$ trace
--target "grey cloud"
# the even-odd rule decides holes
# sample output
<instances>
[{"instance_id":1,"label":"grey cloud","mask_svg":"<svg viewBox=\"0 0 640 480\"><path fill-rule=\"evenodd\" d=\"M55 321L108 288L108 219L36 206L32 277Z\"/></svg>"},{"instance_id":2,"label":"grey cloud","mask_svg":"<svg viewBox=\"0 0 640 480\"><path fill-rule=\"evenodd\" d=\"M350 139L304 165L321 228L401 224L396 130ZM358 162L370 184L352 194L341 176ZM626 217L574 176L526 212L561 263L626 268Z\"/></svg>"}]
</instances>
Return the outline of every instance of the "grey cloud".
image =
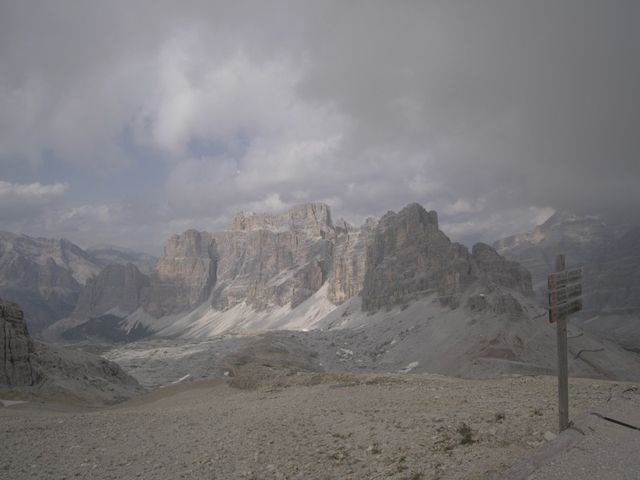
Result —
<instances>
[{"instance_id":1,"label":"grey cloud","mask_svg":"<svg viewBox=\"0 0 640 480\"><path fill-rule=\"evenodd\" d=\"M156 196L132 208L126 217L108 219L126 238L161 237L171 227L217 228L238 208L278 209L302 200L326 200L334 206L335 214L356 221L415 200L437 210L454 238L488 240L530 226L544 212L555 210L603 211L640 219L639 159L640 77L639 3L631 1L440 1L428 2L132 2L2 2L0 14L0 166L23 156L35 164L33 182L48 168L41 152L48 151L78 169L125 172L140 161L140 152L155 159L148 167L166 171ZM81 198L75 206L112 204L133 194L114 183L114 199ZM74 229L51 221L51 233Z\"/></svg>"},{"instance_id":2,"label":"grey cloud","mask_svg":"<svg viewBox=\"0 0 640 480\"><path fill-rule=\"evenodd\" d=\"M23 221L41 215L46 208L60 201L64 194L68 190L68 186L60 183L48 185L43 185L39 183L22 184L0 181L0 221L5 222Z\"/></svg>"}]
</instances>

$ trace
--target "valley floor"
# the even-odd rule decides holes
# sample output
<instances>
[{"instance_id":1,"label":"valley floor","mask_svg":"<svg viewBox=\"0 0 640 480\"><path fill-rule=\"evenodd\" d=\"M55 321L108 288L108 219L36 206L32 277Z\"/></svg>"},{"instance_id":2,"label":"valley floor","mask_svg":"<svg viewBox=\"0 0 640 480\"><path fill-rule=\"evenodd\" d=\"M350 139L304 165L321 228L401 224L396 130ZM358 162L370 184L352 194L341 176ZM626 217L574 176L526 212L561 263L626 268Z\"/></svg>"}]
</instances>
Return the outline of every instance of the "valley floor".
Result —
<instances>
[{"instance_id":1,"label":"valley floor","mask_svg":"<svg viewBox=\"0 0 640 480\"><path fill-rule=\"evenodd\" d=\"M466 380L426 374L404 375L301 373L274 377L258 386L214 380L168 386L114 407L92 410L48 405L24 404L0 409L0 478L13 479L198 479L486 479L526 451L545 443L545 432L556 432L556 378L539 376L514 376L491 380ZM622 392L629 384L573 378L570 389L572 417L578 415Z\"/></svg>"}]
</instances>

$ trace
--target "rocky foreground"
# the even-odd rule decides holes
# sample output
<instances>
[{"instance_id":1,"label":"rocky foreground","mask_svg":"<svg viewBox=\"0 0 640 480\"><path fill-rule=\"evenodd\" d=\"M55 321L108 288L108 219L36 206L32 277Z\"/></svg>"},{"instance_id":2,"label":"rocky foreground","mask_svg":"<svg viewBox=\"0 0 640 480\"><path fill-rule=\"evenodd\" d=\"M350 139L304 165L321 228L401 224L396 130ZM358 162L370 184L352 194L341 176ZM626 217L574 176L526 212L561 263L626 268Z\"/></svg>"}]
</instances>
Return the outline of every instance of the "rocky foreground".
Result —
<instances>
[{"instance_id":1,"label":"rocky foreground","mask_svg":"<svg viewBox=\"0 0 640 480\"><path fill-rule=\"evenodd\" d=\"M0 409L0 477L14 479L57 479L82 478L101 479L144 478L171 479L479 479L489 477L524 452L553 441L556 427L556 380L552 377L515 376L492 380L464 380L432 375L397 375L300 373L296 375L276 376L258 386L233 380L230 384L220 380L167 387L115 407L98 410L86 410L27 404ZM629 384L577 379L571 381L571 413L575 416L629 388Z\"/></svg>"},{"instance_id":2,"label":"rocky foreground","mask_svg":"<svg viewBox=\"0 0 640 480\"><path fill-rule=\"evenodd\" d=\"M143 389L134 378L128 375L116 364L96 355L88 353L33 341L28 332L23 312L18 305L0 298L0 399L33 399L99 405L116 403L141 393Z\"/></svg>"}]
</instances>

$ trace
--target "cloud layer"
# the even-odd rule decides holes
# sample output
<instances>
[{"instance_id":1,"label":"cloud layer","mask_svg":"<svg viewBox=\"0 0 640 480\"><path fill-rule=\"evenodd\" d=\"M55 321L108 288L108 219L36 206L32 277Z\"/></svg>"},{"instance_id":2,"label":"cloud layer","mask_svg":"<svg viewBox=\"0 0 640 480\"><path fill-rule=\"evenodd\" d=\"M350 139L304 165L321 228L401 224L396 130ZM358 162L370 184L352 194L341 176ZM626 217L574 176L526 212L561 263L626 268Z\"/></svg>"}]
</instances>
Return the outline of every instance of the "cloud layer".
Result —
<instances>
[{"instance_id":1,"label":"cloud layer","mask_svg":"<svg viewBox=\"0 0 640 480\"><path fill-rule=\"evenodd\" d=\"M2 2L0 15L0 228L71 238L84 244L110 242L155 249L169 233L185 228L221 228L235 210L246 209L276 211L303 201L327 201L338 215L357 222L415 200L438 210L447 233L466 242L492 239L530 227L556 209L612 213L632 219L640 218L639 160L640 85L640 6L634 1L596 2L573 1L365 2L163 2L19 2Z\"/></svg>"}]
</instances>

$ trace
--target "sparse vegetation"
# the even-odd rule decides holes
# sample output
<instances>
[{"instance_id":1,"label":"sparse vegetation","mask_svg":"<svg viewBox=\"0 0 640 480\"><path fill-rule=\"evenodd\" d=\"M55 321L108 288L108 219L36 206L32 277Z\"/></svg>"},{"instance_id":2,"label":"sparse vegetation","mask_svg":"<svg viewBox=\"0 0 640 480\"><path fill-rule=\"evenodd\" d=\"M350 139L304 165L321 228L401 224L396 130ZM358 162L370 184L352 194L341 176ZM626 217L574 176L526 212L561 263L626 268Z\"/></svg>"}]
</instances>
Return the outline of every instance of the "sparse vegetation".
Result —
<instances>
[{"instance_id":1,"label":"sparse vegetation","mask_svg":"<svg viewBox=\"0 0 640 480\"><path fill-rule=\"evenodd\" d=\"M470 426L464 422L462 422L457 429L457 433L461 436L460 443L462 445L469 445L475 443L474 433Z\"/></svg>"}]
</instances>

